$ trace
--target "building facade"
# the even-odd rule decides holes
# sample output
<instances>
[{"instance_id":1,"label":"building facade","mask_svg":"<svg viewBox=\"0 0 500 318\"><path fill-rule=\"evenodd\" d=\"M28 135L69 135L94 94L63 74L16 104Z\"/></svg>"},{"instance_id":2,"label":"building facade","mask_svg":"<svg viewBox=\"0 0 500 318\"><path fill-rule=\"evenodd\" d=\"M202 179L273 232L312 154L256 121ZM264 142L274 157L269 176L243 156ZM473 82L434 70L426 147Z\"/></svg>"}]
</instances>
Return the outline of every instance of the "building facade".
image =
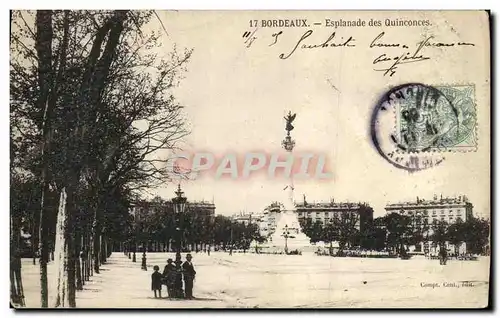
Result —
<instances>
[{"instance_id":1,"label":"building facade","mask_svg":"<svg viewBox=\"0 0 500 318\"><path fill-rule=\"evenodd\" d=\"M215 217L215 213L216 207L214 203L215 202L211 202L202 200L203 201L197 201L189 202L189 200L186 204L186 212L195 215L196 217L213 218ZM171 201L170 204L172 204Z\"/></svg>"},{"instance_id":2,"label":"building facade","mask_svg":"<svg viewBox=\"0 0 500 318\"><path fill-rule=\"evenodd\" d=\"M260 227L260 234L264 237L268 237L274 233L276 229L277 224L281 211L284 211L284 205L278 202L273 202L263 210L263 216Z\"/></svg>"},{"instance_id":3,"label":"building facade","mask_svg":"<svg viewBox=\"0 0 500 318\"><path fill-rule=\"evenodd\" d=\"M295 202L295 212L299 221L309 218L314 222L319 221L325 225L335 219L341 219L345 216L355 218L355 228L362 231L373 221L373 210L367 203L337 203L332 200L325 202L307 202L304 196L304 201L300 203ZM274 202L265 208L262 219L261 234L265 237L272 235L275 231L280 214L284 209L283 205L278 202Z\"/></svg>"},{"instance_id":4,"label":"building facade","mask_svg":"<svg viewBox=\"0 0 500 318\"><path fill-rule=\"evenodd\" d=\"M137 201L133 203L130 209L130 214L134 216L135 220L140 220L141 217L150 214L159 213L163 213L167 214L174 213L174 209L172 201L166 201L156 198L150 201L146 200ZM196 217L207 218L214 218L216 206L213 202L203 201L187 201L186 204L185 213L188 213Z\"/></svg>"},{"instance_id":5,"label":"building facade","mask_svg":"<svg viewBox=\"0 0 500 318\"><path fill-rule=\"evenodd\" d=\"M252 224L257 224L260 229L260 224L261 224L264 218L263 214L254 213L248 212L250 213L241 212L238 214L236 214L231 217L233 221L247 225Z\"/></svg>"},{"instance_id":6,"label":"building facade","mask_svg":"<svg viewBox=\"0 0 500 318\"><path fill-rule=\"evenodd\" d=\"M333 199L328 202L306 202L305 197L303 202L296 205L296 212L297 210L299 220L307 218L311 219L314 222L319 221L324 225L337 219L341 219L346 217L355 219L355 228L360 231L363 231L366 227L370 225L373 220L373 209L366 203L349 203L345 202L336 203Z\"/></svg>"},{"instance_id":7,"label":"building facade","mask_svg":"<svg viewBox=\"0 0 500 318\"><path fill-rule=\"evenodd\" d=\"M428 236L432 235L432 230L431 225L436 221L443 221L449 224L455 223L459 218L464 222L473 217L473 205L469 201L467 197L463 195L456 197L450 198L434 195L433 200L420 199L418 196L415 201L388 204L385 208L387 213L396 213L410 217L412 221L412 225L416 228L427 228ZM437 246L429 241L425 241L411 248L416 252L424 252L422 253L436 252ZM466 249L465 242L458 249L458 253L465 253ZM448 249L451 249L450 244L446 243Z\"/></svg>"}]
</instances>

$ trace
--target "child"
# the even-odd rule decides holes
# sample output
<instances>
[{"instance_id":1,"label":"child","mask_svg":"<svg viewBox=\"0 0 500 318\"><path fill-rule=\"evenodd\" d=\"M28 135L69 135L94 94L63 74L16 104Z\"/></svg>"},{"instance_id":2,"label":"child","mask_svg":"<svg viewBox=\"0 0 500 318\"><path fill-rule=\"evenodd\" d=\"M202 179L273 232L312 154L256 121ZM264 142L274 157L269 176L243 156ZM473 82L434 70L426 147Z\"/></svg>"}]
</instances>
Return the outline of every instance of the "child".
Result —
<instances>
[{"instance_id":1,"label":"child","mask_svg":"<svg viewBox=\"0 0 500 318\"><path fill-rule=\"evenodd\" d=\"M162 298L161 294L162 284L162 275L163 274L159 273L159 267L156 265L153 267L154 271L151 276L152 282L152 290L154 291L154 295L156 299L157 297L157 290L159 294L159 298Z\"/></svg>"}]
</instances>

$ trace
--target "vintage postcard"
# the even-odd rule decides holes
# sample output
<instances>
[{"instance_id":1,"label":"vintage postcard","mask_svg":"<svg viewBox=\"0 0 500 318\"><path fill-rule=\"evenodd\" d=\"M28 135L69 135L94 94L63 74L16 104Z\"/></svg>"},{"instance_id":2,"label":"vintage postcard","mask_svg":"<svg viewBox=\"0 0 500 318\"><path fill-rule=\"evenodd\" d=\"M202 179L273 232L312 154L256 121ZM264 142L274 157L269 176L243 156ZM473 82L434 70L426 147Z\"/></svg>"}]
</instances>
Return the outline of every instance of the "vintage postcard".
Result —
<instances>
[{"instance_id":1,"label":"vintage postcard","mask_svg":"<svg viewBox=\"0 0 500 318\"><path fill-rule=\"evenodd\" d=\"M138 11L15 10L11 12L10 49L10 254L11 306L18 308L334 308L485 308L489 306L491 213L490 176L490 17L487 11Z\"/></svg>"}]
</instances>

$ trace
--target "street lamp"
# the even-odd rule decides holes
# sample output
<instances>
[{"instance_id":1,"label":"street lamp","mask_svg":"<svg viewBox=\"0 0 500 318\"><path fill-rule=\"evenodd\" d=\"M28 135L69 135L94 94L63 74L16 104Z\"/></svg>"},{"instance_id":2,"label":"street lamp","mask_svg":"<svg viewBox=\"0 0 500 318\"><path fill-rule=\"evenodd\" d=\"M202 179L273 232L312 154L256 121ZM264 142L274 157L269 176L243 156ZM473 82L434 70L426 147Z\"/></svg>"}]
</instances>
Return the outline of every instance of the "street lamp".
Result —
<instances>
[{"instance_id":1,"label":"street lamp","mask_svg":"<svg viewBox=\"0 0 500 318\"><path fill-rule=\"evenodd\" d=\"M141 269L147 271L147 267L146 250L146 245L143 241L143 251L142 258Z\"/></svg>"},{"instance_id":2,"label":"street lamp","mask_svg":"<svg viewBox=\"0 0 500 318\"><path fill-rule=\"evenodd\" d=\"M133 251L132 262L136 262L136 258L137 244L137 238L138 234L137 225L138 224L134 223L134 228ZM135 218L134 221L135 223Z\"/></svg>"},{"instance_id":3,"label":"street lamp","mask_svg":"<svg viewBox=\"0 0 500 318\"><path fill-rule=\"evenodd\" d=\"M174 288L175 288L175 298L183 298L182 274L182 270L181 266L182 262L181 255L182 226L181 222L181 218L185 210L187 198L183 196L183 192L179 184L176 193L175 191L176 196L172 199L174 210L176 217L176 221L177 225L176 229L177 237L177 247L175 260L176 272L176 276Z\"/></svg>"},{"instance_id":4,"label":"street lamp","mask_svg":"<svg viewBox=\"0 0 500 318\"><path fill-rule=\"evenodd\" d=\"M285 230L283 234L283 235L285 238L285 254L288 254L288 251L287 240L289 236L288 225L285 225Z\"/></svg>"},{"instance_id":5,"label":"street lamp","mask_svg":"<svg viewBox=\"0 0 500 318\"><path fill-rule=\"evenodd\" d=\"M231 221L230 236L230 250L229 255L232 256L233 244L233 221Z\"/></svg>"}]
</instances>

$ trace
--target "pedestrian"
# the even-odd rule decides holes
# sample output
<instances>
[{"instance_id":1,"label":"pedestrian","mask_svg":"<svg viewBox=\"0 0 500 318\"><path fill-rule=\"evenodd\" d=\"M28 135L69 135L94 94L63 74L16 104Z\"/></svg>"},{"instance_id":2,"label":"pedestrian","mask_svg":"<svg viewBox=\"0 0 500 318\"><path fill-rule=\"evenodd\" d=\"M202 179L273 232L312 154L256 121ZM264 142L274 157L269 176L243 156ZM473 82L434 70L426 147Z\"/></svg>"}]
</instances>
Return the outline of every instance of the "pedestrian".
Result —
<instances>
[{"instance_id":1,"label":"pedestrian","mask_svg":"<svg viewBox=\"0 0 500 318\"><path fill-rule=\"evenodd\" d=\"M156 265L153 267L154 271L151 276L152 282L151 287L154 292L154 295L156 299L157 297L157 290L159 298L162 298L161 294L162 284L162 275L163 274L159 273L159 266Z\"/></svg>"},{"instance_id":2,"label":"pedestrian","mask_svg":"<svg viewBox=\"0 0 500 318\"><path fill-rule=\"evenodd\" d=\"M445 247L441 247L439 254L440 258L440 265L446 265L447 261L447 252Z\"/></svg>"},{"instance_id":3,"label":"pedestrian","mask_svg":"<svg viewBox=\"0 0 500 318\"><path fill-rule=\"evenodd\" d=\"M174 291L176 272L175 266L173 263L173 259L169 258L163 272L163 276L165 283L167 287L168 296L169 298L173 298L175 293Z\"/></svg>"},{"instance_id":4,"label":"pedestrian","mask_svg":"<svg viewBox=\"0 0 500 318\"><path fill-rule=\"evenodd\" d=\"M193 286L196 273L193 266L192 261L191 263L192 258L191 254L187 254L186 257L186 262L184 262L182 266L184 279L185 289L185 295L187 299L193 299Z\"/></svg>"}]
</instances>

